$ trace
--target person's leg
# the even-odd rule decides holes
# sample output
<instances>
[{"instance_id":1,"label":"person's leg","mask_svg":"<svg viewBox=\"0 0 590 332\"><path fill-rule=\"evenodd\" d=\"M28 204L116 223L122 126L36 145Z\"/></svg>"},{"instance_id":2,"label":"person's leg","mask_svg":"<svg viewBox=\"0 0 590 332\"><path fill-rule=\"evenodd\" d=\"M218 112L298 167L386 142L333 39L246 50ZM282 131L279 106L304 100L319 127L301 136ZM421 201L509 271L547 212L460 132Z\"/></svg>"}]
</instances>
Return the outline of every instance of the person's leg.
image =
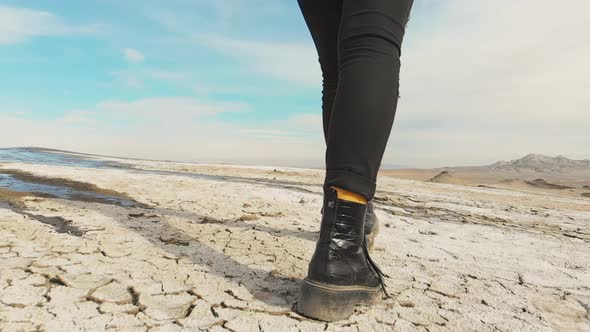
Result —
<instances>
[{"instance_id":1,"label":"person's leg","mask_svg":"<svg viewBox=\"0 0 590 332\"><path fill-rule=\"evenodd\" d=\"M374 195L376 175L393 120L397 99L397 84L399 69L399 49L412 0L343 0L343 9L337 43L339 56L339 77L336 97L329 120L326 151L327 163L323 210L319 239L313 256L309 264L307 277L303 280L297 309L303 315L326 321L344 319L353 313L355 305L373 303L379 300L382 290L386 295L383 274L369 255L365 228L367 212L367 201ZM359 202L349 196L360 195L366 200Z\"/></svg>"},{"instance_id":2,"label":"person's leg","mask_svg":"<svg viewBox=\"0 0 590 332\"><path fill-rule=\"evenodd\" d=\"M330 119L338 84L338 38L342 13L343 0L298 0L300 8L315 46L317 52L322 74L322 108L323 132L326 143L328 139L328 130ZM369 248L372 248L378 229L378 219L374 213L371 202L368 202L365 223L365 231ZM360 203L367 203L366 199L362 196L353 192L347 191L342 188L334 187L338 193L338 198Z\"/></svg>"},{"instance_id":3,"label":"person's leg","mask_svg":"<svg viewBox=\"0 0 590 332\"><path fill-rule=\"evenodd\" d=\"M323 1L311 0L298 0L299 6L311 35L314 42L318 57L322 74L322 109L323 131L326 144L328 139L328 131L330 119L338 84L338 36L342 14L342 0L327 0ZM337 191L340 198L366 204L366 200L362 195L334 186Z\"/></svg>"},{"instance_id":4,"label":"person's leg","mask_svg":"<svg viewBox=\"0 0 590 332\"><path fill-rule=\"evenodd\" d=\"M376 178L393 123L397 105L400 63L400 49L413 0L343 0L342 15L338 38L339 76L337 92L329 121L327 138L325 187L338 187L360 194L368 200L373 198L376 187Z\"/></svg>"},{"instance_id":5,"label":"person's leg","mask_svg":"<svg viewBox=\"0 0 590 332\"><path fill-rule=\"evenodd\" d=\"M328 138L328 130L332 108L336 94L338 82L338 55L337 42L342 10L342 0L298 0L299 6L311 35L315 45L322 73L322 107L323 129L324 136L326 143Z\"/></svg>"}]
</instances>

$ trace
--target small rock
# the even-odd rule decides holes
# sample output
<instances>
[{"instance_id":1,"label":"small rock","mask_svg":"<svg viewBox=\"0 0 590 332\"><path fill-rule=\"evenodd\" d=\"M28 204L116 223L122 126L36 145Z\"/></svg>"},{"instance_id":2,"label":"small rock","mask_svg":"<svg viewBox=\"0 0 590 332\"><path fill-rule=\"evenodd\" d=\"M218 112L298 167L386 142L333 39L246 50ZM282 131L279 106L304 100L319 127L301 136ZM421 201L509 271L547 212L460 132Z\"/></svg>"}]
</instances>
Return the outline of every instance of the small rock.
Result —
<instances>
[{"instance_id":1,"label":"small rock","mask_svg":"<svg viewBox=\"0 0 590 332\"><path fill-rule=\"evenodd\" d=\"M408 307L411 308L415 306L415 305L412 301L408 300L399 300L398 302L400 306L404 307Z\"/></svg>"},{"instance_id":2,"label":"small rock","mask_svg":"<svg viewBox=\"0 0 590 332\"><path fill-rule=\"evenodd\" d=\"M165 233L161 235L160 236L160 240L165 243L168 244L183 246L188 246L189 244L190 238L186 236L176 233Z\"/></svg>"},{"instance_id":3,"label":"small rock","mask_svg":"<svg viewBox=\"0 0 590 332\"><path fill-rule=\"evenodd\" d=\"M257 215L253 214L245 214L238 218L242 221L250 221L257 220L259 219Z\"/></svg>"}]
</instances>

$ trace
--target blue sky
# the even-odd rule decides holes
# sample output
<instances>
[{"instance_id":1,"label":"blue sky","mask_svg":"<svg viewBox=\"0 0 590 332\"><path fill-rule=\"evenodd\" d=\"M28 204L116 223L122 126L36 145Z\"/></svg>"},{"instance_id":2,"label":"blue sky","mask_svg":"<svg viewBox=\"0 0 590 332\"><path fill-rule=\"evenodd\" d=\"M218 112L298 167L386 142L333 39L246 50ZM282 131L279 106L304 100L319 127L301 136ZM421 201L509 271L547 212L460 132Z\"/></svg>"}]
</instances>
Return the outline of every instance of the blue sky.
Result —
<instances>
[{"instance_id":1,"label":"blue sky","mask_svg":"<svg viewBox=\"0 0 590 332\"><path fill-rule=\"evenodd\" d=\"M0 104L0 146L40 146L133 157L195 161L322 167L324 147L321 129L321 76L316 54L296 1L286 0L67 1L2 1L0 5ZM530 153L561 154L574 158L589 158L588 142L589 98L585 87L590 86L588 59L590 55L589 23L583 14L590 10L588 1L572 0L560 15L555 15L555 5L549 0L494 1L442 0L416 0L404 44L399 109L382 164L387 165L433 166L489 163Z\"/></svg>"},{"instance_id":2,"label":"blue sky","mask_svg":"<svg viewBox=\"0 0 590 332\"><path fill-rule=\"evenodd\" d=\"M314 110L318 84L314 82L293 82L247 70L236 57L206 45L204 38L228 38L229 42L246 39L276 42L288 41L306 43L307 37L301 18L297 13L296 2L285 1L281 4L260 10L248 7L245 2L233 1L188 1L173 3L142 1L99 1L82 3L75 1L9 1L2 4L14 12L45 20L53 28L40 26L45 31L36 31L4 45L0 61L3 76L11 78L0 81L1 99L32 117L39 118L59 117L72 110L92 108L102 100L133 100L156 97L197 96L204 100L234 101L257 105L248 114L221 115L227 121L254 121L259 118L276 119L292 113ZM240 11L240 5L247 8L245 12ZM31 98L31 91L35 91L35 98Z\"/></svg>"}]
</instances>

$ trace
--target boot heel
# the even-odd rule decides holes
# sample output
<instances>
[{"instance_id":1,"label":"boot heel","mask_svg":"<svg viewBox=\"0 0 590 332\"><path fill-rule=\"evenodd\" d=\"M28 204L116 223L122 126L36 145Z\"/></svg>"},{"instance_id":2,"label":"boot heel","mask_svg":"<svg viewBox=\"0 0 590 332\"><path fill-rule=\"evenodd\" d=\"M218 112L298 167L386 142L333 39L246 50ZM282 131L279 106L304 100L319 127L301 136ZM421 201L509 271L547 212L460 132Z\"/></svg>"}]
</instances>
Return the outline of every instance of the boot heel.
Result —
<instances>
[{"instance_id":1,"label":"boot heel","mask_svg":"<svg viewBox=\"0 0 590 332\"><path fill-rule=\"evenodd\" d=\"M376 303L381 299L380 288L374 288L358 286L341 286L324 284L312 281L306 278L302 284L300 296L297 306L297 311L302 315L324 321L334 321L348 318L353 313L355 305L369 304Z\"/></svg>"}]
</instances>

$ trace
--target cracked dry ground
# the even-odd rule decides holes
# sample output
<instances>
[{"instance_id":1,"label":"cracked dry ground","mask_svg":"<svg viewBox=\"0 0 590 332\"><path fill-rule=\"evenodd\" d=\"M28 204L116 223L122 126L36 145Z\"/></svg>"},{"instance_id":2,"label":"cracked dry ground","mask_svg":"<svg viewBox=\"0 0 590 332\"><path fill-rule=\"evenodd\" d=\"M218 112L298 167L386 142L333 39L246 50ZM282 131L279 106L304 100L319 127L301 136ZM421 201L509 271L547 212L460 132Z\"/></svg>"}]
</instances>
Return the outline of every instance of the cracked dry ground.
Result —
<instances>
[{"instance_id":1,"label":"cracked dry ground","mask_svg":"<svg viewBox=\"0 0 590 332\"><path fill-rule=\"evenodd\" d=\"M590 199L563 197L548 192L526 193L501 189L466 187L384 178L380 179L375 205L382 224L373 257L390 277L387 281L392 298L370 308L360 307L349 320L327 324L302 317L291 311L291 304L296 301L300 279L304 277L319 229L323 172L211 167L148 163L136 166L144 170L101 170L18 164L9 166L46 177L71 179L122 192L142 204L141 208L53 198L24 196L20 211L0 202L0 331L71 331L84 330L191 331L199 329L215 331L370 331L374 330L413 331L590 331ZM69 219L78 233L57 233L53 227L35 220L32 215ZM209 174L195 177L187 173Z\"/></svg>"}]
</instances>

